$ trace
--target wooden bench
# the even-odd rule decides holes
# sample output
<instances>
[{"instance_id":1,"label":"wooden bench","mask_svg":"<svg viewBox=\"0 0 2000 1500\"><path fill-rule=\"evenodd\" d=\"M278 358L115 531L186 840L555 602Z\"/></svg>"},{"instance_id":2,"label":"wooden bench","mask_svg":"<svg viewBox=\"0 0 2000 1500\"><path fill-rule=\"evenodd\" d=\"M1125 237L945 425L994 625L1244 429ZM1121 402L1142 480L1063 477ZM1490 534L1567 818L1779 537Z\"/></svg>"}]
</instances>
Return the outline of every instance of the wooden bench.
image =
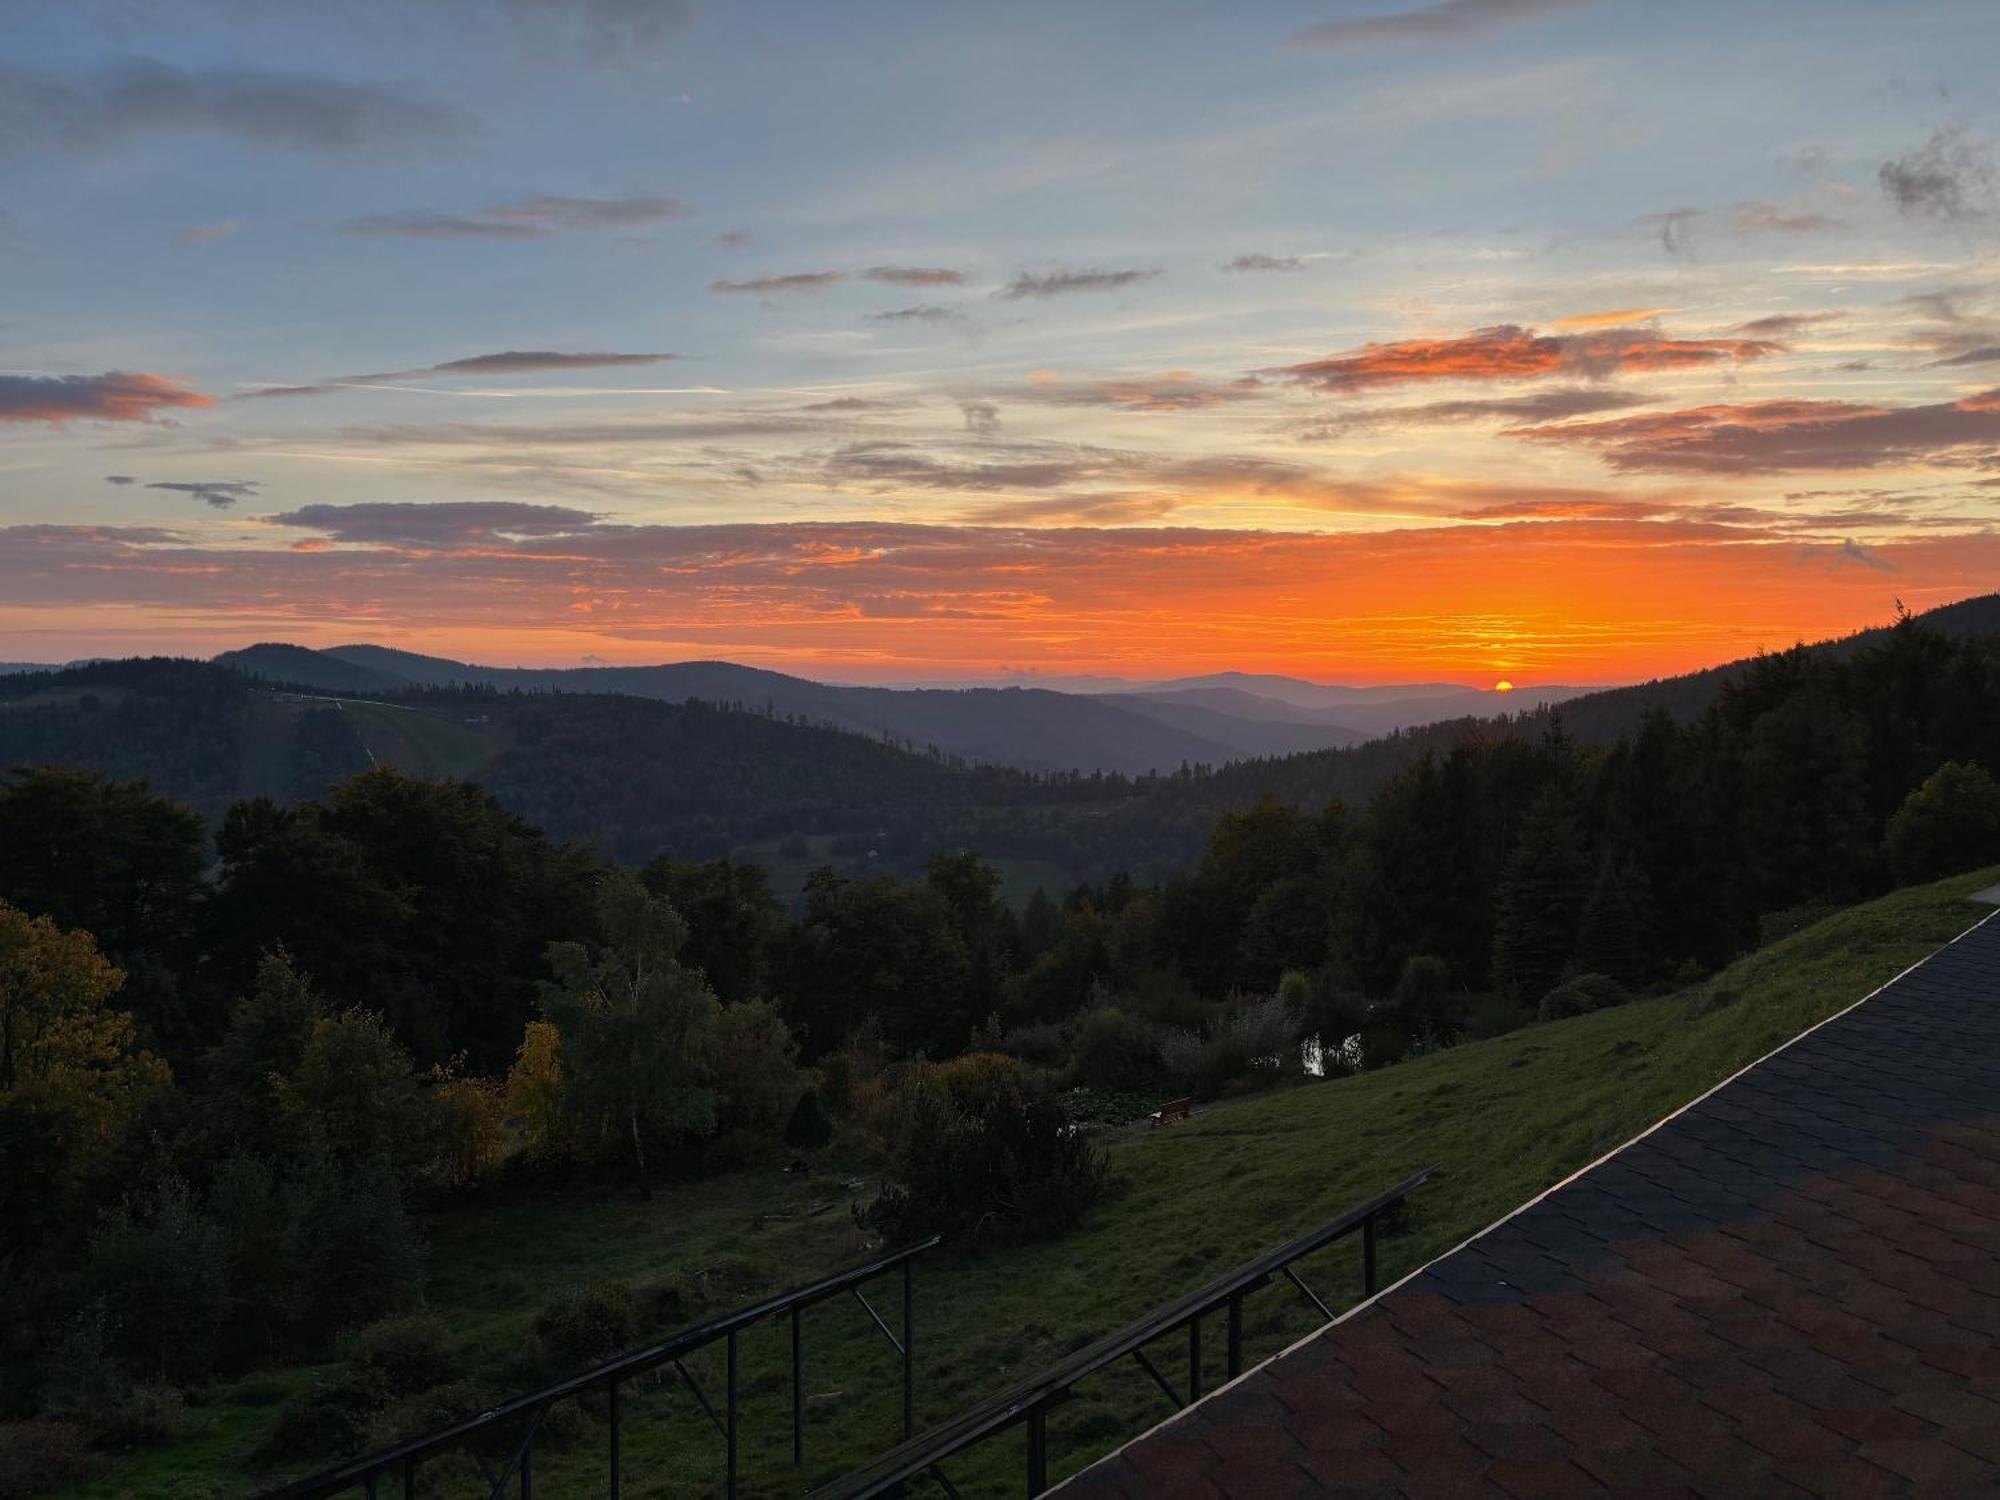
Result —
<instances>
[{"instance_id":1,"label":"wooden bench","mask_svg":"<svg viewBox=\"0 0 2000 1500\"><path fill-rule=\"evenodd\" d=\"M1191 1096L1168 1102L1148 1116L1153 1127L1188 1118L1195 1102Z\"/></svg>"}]
</instances>

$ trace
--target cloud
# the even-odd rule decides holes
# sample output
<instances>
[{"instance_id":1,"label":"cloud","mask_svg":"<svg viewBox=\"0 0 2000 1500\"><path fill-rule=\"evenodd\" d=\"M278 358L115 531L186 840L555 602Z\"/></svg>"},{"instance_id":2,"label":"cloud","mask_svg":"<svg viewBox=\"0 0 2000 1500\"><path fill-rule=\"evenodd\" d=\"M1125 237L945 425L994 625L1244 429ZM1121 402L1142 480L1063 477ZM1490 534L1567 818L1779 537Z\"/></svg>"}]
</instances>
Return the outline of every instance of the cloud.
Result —
<instances>
[{"instance_id":1,"label":"cloud","mask_svg":"<svg viewBox=\"0 0 2000 1500\"><path fill-rule=\"evenodd\" d=\"M321 395L348 388L424 376L481 376L651 365L679 358L671 353L564 352L511 350L456 359L429 366L403 370L330 377L313 383L263 386L242 392L236 399L250 400Z\"/></svg>"},{"instance_id":2,"label":"cloud","mask_svg":"<svg viewBox=\"0 0 2000 1500\"><path fill-rule=\"evenodd\" d=\"M1994 182L1994 168L1989 146L1969 139L1963 127L1952 127L1936 131L1921 147L1880 164L1877 181L1891 204L1906 217L1950 221L1981 217Z\"/></svg>"},{"instance_id":3,"label":"cloud","mask_svg":"<svg viewBox=\"0 0 2000 1500\"><path fill-rule=\"evenodd\" d=\"M1022 273L1001 293L1003 297L1014 300L1033 298L1045 299L1074 292L1092 292L1116 290L1155 278L1161 274L1157 269L1093 270L1062 270L1039 275Z\"/></svg>"},{"instance_id":4,"label":"cloud","mask_svg":"<svg viewBox=\"0 0 2000 1500\"><path fill-rule=\"evenodd\" d=\"M1443 0L1419 9L1384 16L1347 19L1324 23L1297 34L1291 41L1295 47L1331 49L1381 41L1450 39L1582 4L1585 0Z\"/></svg>"},{"instance_id":5,"label":"cloud","mask_svg":"<svg viewBox=\"0 0 2000 1500\"><path fill-rule=\"evenodd\" d=\"M168 409L209 407L215 399L170 376L114 371L96 375L37 376L29 375L0 375L0 422L147 421Z\"/></svg>"},{"instance_id":6,"label":"cloud","mask_svg":"<svg viewBox=\"0 0 2000 1500\"><path fill-rule=\"evenodd\" d=\"M2000 344L1973 347L1953 356L1932 362L1933 368L1952 367L1961 367L2000 361Z\"/></svg>"},{"instance_id":7,"label":"cloud","mask_svg":"<svg viewBox=\"0 0 2000 1500\"><path fill-rule=\"evenodd\" d=\"M907 287L955 286L964 284L968 278L965 273L954 269L934 267L879 265L865 269L859 273L864 279L888 285Z\"/></svg>"},{"instance_id":8,"label":"cloud","mask_svg":"<svg viewBox=\"0 0 2000 1500\"><path fill-rule=\"evenodd\" d=\"M1023 385L1002 391L1006 399L1036 404L1069 407L1096 407L1155 412L1196 410L1268 395L1268 388L1254 376L1221 384L1205 380L1184 369L1106 379L1065 380L1050 372L1040 372Z\"/></svg>"},{"instance_id":9,"label":"cloud","mask_svg":"<svg viewBox=\"0 0 2000 1500\"><path fill-rule=\"evenodd\" d=\"M341 232L350 236L443 239L472 238L518 240L546 238L562 231L630 228L687 217L693 210L680 200L657 195L599 198L558 195L540 195L463 214L428 210L362 215L342 223Z\"/></svg>"},{"instance_id":10,"label":"cloud","mask_svg":"<svg viewBox=\"0 0 2000 1500\"><path fill-rule=\"evenodd\" d=\"M813 412L833 412L846 413L892 409L893 403L862 397L847 396L830 399L802 406L799 410Z\"/></svg>"},{"instance_id":11,"label":"cloud","mask_svg":"<svg viewBox=\"0 0 2000 1500\"><path fill-rule=\"evenodd\" d=\"M1843 541L1840 545L1827 559L1829 565L1853 565L1880 572L1896 572L1896 565L1873 550L1865 547L1850 538Z\"/></svg>"},{"instance_id":12,"label":"cloud","mask_svg":"<svg viewBox=\"0 0 2000 1500\"><path fill-rule=\"evenodd\" d=\"M1693 235L1695 226L1704 216L1704 211L1692 208L1678 208L1672 210L1641 215L1633 222L1652 231L1668 254L1677 257L1691 257L1693 252Z\"/></svg>"},{"instance_id":13,"label":"cloud","mask_svg":"<svg viewBox=\"0 0 2000 1500\"><path fill-rule=\"evenodd\" d=\"M1675 309L1662 307L1616 309L1576 314L1554 320L1554 326L1566 329L1591 329L1609 327L1625 327L1652 320Z\"/></svg>"},{"instance_id":14,"label":"cloud","mask_svg":"<svg viewBox=\"0 0 2000 1500\"><path fill-rule=\"evenodd\" d=\"M1751 234L1771 233L1786 234L1813 233L1849 227L1846 221L1816 210L1799 208L1766 200L1748 200L1733 205L1729 210L1729 223L1736 232Z\"/></svg>"},{"instance_id":15,"label":"cloud","mask_svg":"<svg viewBox=\"0 0 2000 1500\"><path fill-rule=\"evenodd\" d=\"M145 488L187 494L217 509L226 509L234 505L239 499L254 498L262 486L257 481L197 481L193 482L155 482L147 484Z\"/></svg>"},{"instance_id":16,"label":"cloud","mask_svg":"<svg viewBox=\"0 0 2000 1500\"><path fill-rule=\"evenodd\" d=\"M404 372L410 374L507 374L574 369L617 367L658 364L678 357L670 353L563 352L545 351L505 351L447 361L418 371Z\"/></svg>"},{"instance_id":17,"label":"cloud","mask_svg":"<svg viewBox=\"0 0 2000 1500\"><path fill-rule=\"evenodd\" d=\"M1651 330L1624 328L1547 336L1516 325L1500 325L1453 337L1369 344L1354 352L1263 371L1330 393L1439 380L1519 380L1555 377L1602 379L1618 374L1673 370L1756 358L1778 351L1782 345L1766 340L1670 338Z\"/></svg>"},{"instance_id":18,"label":"cloud","mask_svg":"<svg viewBox=\"0 0 2000 1500\"><path fill-rule=\"evenodd\" d=\"M1511 424L1554 422L1578 416L1647 404L1644 396L1599 388L1576 387L1559 389L1508 398L1487 398L1357 410L1312 421L1296 434L1304 441L1323 441L1346 436L1354 432L1384 428L1489 421Z\"/></svg>"},{"instance_id":19,"label":"cloud","mask_svg":"<svg viewBox=\"0 0 2000 1500\"><path fill-rule=\"evenodd\" d=\"M175 232L172 238L175 245L183 247L194 247L218 242L234 234L243 227L243 221L235 219L185 227Z\"/></svg>"},{"instance_id":20,"label":"cloud","mask_svg":"<svg viewBox=\"0 0 2000 1500\"><path fill-rule=\"evenodd\" d=\"M596 525L602 518L595 513L566 506L509 502L369 502L345 505L316 504L262 518L274 526L316 530L336 542L423 547L466 546L514 538L545 538L571 535Z\"/></svg>"},{"instance_id":21,"label":"cloud","mask_svg":"<svg viewBox=\"0 0 2000 1500\"><path fill-rule=\"evenodd\" d=\"M692 0L506 0L507 8L520 29L523 42L530 51L556 61L573 61L607 69L651 60L670 50L692 27L696 15Z\"/></svg>"},{"instance_id":22,"label":"cloud","mask_svg":"<svg viewBox=\"0 0 2000 1500\"><path fill-rule=\"evenodd\" d=\"M213 136L258 149L291 154L362 157L388 157L462 146L484 133L480 120L464 108L386 89L348 83L304 73L238 69L189 70L143 61L86 73L66 75L17 67L0 67L0 157L51 151L83 155L108 155L175 137Z\"/></svg>"},{"instance_id":23,"label":"cloud","mask_svg":"<svg viewBox=\"0 0 2000 1500\"><path fill-rule=\"evenodd\" d=\"M340 227L341 234L360 237L400 237L426 239L449 239L472 238L515 240L542 238L551 232L546 228L524 223L500 221L429 211L412 211L364 215L344 221Z\"/></svg>"},{"instance_id":24,"label":"cloud","mask_svg":"<svg viewBox=\"0 0 2000 1500\"><path fill-rule=\"evenodd\" d=\"M967 400L959 403L965 430L982 435L988 435L996 431L1000 424L1000 408L991 402L979 400Z\"/></svg>"},{"instance_id":25,"label":"cloud","mask_svg":"<svg viewBox=\"0 0 2000 1500\"><path fill-rule=\"evenodd\" d=\"M1594 448L1615 470L1634 471L1757 474L1812 470L1856 470L1947 459L1964 449L2000 445L2000 388L1955 401L1895 407L1838 401L1786 400L1714 405L1596 422L1570 423L1520 429L1515 435L1533 440Z\"/></svg>"},{"instance_id":26,"label":"cloud","mask_svg":"<svg viewBox=\"0 0 2000 1500\"><path fill-rule=\"evenodd\" d=\"M934 304L921 304L903 308L866 314L867 320L893 322L912 321L937 322L962 320L964 313L949 306Z\"/></svg>"},{"instance_id":27,"label":"cloud","mask_svg":"<svg viewBox=\"0 0 2000 1500\"><path fill-rule=\"evenodd\" d=\"M716 245L729 249L740 249L749 245L753 237L748 230L736 229L717 234L714 238Z\"/></svg>"},{"instance_id":28,"label":"cloud","mask_svg":"<svg viewBox=\"0 0 2000 1500\"><path fill-rule=\"evenodd\" d=\"M1846 314L1835 311L1773 314L1750 320L1735 326L1733 333L1759 338L1787 340L1814 327L1827 323L1844 320Z\"/></svg>"},{"instance_id":29,"label":"cloud","mask_svg":"<svg viewBox=\"0 0 2000 1500\"><path fill-rule=\"evenodd\" d=\"M769 294L819 291L843 280L843 273L836 271L822 271L768 276L744 280L715 280L708 287L713 292L733 294Z\"/></svg>"},{"instance_id":30,"label":"cloud","mask_svg":"<svg viewBox=\"0 0 2000 1500\"><path fill-rule=\"evenodd\" d=\"M199 639L366 636L388 620L456 655L482 660L540 633L548 660L589 649L614 659L729 658L806 672L843 663L921 675L1000 662L1153 676L1254 662L1390 681L1490 673L1494 640L1505 639L1515 681L1568 681L1658 675L1887 619L1895 591L1942 599L1985 592L2000 569L2000 537L1977 523L1957 533L1867 542L1897 575L1836 560L1845 540L1768 532L1715 519L1581 513L1591 500L1549 492L1538 503L1525 487L1484 502L1538 514L1418 529L1303 533L1161 525L961 525L880 520L632 526L572 513L538 536L509 530L525 518L502 514L416 528L334 505L315 515L324 528L270 526L249 545L212 546L159 528L31 526L0 530L0 595L17 615L65 625L94 610L134 619L154 649ZM1581 613L1549 595L1549 579L1562 577L1598 606Z\"/></svg>"},{"instance_id":31,"label":"cloud","mask_svg":"<svg viewBox=\"0 0 2000 1500\"><path fill-rule=\"evenodd\" d=\"M1231 273L1275 272L1301 269L1304 264L1302 258L1295 256L1278 257L1260 253L1239 254L1221 265L1219 269Z\"/></svg>"},{"instance_id":32,"label":"cloud","mask_svg":"<svg viewBox=\"0 0 2000 1500\"><path fill-rule=\"evenodd\" d=\"M129 486L138 482L136 476L121 474L104 475L105 482L117 486Z\"/></svg>"}]
</instances>

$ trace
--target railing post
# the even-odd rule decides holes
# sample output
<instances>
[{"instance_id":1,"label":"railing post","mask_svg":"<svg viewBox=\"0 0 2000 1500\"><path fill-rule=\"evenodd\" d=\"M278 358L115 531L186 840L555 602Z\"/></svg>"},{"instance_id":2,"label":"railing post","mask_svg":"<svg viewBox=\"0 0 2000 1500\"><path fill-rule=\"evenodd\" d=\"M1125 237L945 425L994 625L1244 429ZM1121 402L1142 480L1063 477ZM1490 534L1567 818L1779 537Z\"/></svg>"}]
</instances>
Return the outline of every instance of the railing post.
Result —
<instances>
[{"instance_id":1,"label":"railing post","mask_svg":"<svg viewBox=\"0 0 2000 1500\"><path fill-rule=\"evenodd\" d=\"M1375 1216L1371 1213L1364 1220L1362 1228L1364 1268L1364 1296L1374 1296L1377 1282L1377 1260L1375 1230Z\"/></svg>"},{"instance_id":2,"label":"railing post","mask_svg":"<svg viewBox=\"0 0 2000 1500\"><path fill-rule=\"evenodd\" d=\"M369 1500L378 1500L378 1490L379 1470L370 1472L365 1483L365 1489Z\"/></svg>"},{"instance_id":3,"label":"railing post","mask_svg":"<svg viewBox=\"0 0 2000 1500\"><path fill-rule=\"evenodd\" d=\"M415 1492L415 1481L417 1461L414 1455L404 1459L402 1475L404 1500L414 1500Z\"/></svg>"},{"instance_id":4,"label":"railing post","mask_svg":"<svg viewBox=\"0 0 2000 1500\"><path fill-rule=\"evenodd\" d=\"M726 1435L727 1457L726 1490L728 1500L736 1500L738 1473L738 1334L733 1328L726 1337Z\"/></svg>"},{"instance_id":5,"label":"railing post","mask_svg":"<svg viewBox=\"0 0 2000 1500\"><path fill-rule=\"evenodd\" d=\"M1202 1348L1200 1315L1196 1314L1189 1322L1189 1403L1192 1404L1200 1400L1202 1392Z\"/></svg>"},{"instance_id":6,"label":"railing post","mask_svg":"<svg viewBox=\"0 0 2000 1500\"><path fill-rule=\"evenodd\" d=\"M803 1440L804 1398L802 1380L802 1335L799 1308L795 1305L791 1311L791 1364L793 1443L793 1463L795 1467L803 1465Z\"/></svg>"},{"instance_id":7,"label":"railing post","mask_svg":"<svg viewBox=\"0 0 2000 1500\"><path fill-rule=\"evenodd\" d=\"M1227 1340L1227 1363L1229 1376L1233 1379L1242 1373L1242 1348L1243 1294L1239 1291L1230 1297L1228 1307Z\"/></svg>"},{"instance_id":8,"label":"railing post","mask_svg":"<svg viewBox=\"0 0 2000 1500\"><path fill-rule=\"evenodd\" d=\"M622 1486L620 1433L621 1403L621 1383L613 1380L608 1386L609 1478L609 1500L620 1500Z\"/></svg>"},{"instance_id":9,"label":"railing post","mask_svg":"<svg viewBox=\"0 0 2000 1500\"><path fill-rule=\"evenodd\" d=\"M914 1434L913 1413L914 1371L913 1328L914 1306L911 1261L905 1258L902 1265L902 1386L903 1435L906 1440Z\"/></svg>"},{"instance_id":10,"label":"railing post","mask_svg":"<svg viewBox=\"0 0 2000 1500\"><path fill-rule=\"evenodd\" d=\"M1047 1487L1046 1420L1045 1408L1039 1405L1031 1409L1027 1419L1027 1494L1031 1497L1039 1496Z\"/></svg>"}]
</instances>

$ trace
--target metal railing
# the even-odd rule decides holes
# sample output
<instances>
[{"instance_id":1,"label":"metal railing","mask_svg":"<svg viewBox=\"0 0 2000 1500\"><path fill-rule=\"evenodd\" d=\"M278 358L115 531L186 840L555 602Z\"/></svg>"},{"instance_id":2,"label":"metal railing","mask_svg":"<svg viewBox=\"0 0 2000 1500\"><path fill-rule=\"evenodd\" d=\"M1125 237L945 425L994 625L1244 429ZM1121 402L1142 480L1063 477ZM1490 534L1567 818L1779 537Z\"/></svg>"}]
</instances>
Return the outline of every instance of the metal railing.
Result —
<instances>
[{"instance_id":1,"label":"metal railing","mask_svg":"<svg viewBox=\"0 0 2000 1500\"><path fill-rule=\"evenodd\" d=\"M521 1500L532 1500L534 1443L544 1415L556 1403L600 1390L606 1392L608 1439L607 1494L615 1500L621 1495L621 1387L624 1382L670 1365L719 1432L726 1445L726 1495L737 1494L739 1402L738 1335L755 1324L789 1313L791 1340L792 1455L794 1466L804 1459L804 1399L801 1313L808 1307L850 1292L901 1357L903 1434L907 1440L914 1427L914 1296L911 1268L914 1258L941 1243L936 1235L888 1255L685 1329L664 1341L617 1356L585 1372L534 1390L437 1430L346 1463L268 1493L265 1500L315 1500L357 1488L377 1500L385 1482L398 1482L405 1500L415 1495L421 1463L453 1449L463 1449L478 1467L493 1500L517 1493ZM687 1356L718 1341L727 1344L723 1416L684 1364ZM861 1293L862 1284L901 1268L902 1309L900 1338ZM478 1449L499 1434L512 1444L497 1470L489 1465Z\"/></svg>"},{"instance_id":2,"label":"metal railing","mask_svg":"<svg viewBox=\"0 0 2000 1500\"><path fill-rule=\"evenodd\" d=\"M1352 1208L1334 1220L1168 1304L1130 1326L1081 1349L1050 1368L887 1452L874 1462L812 1492L808 1500L858 1500L899 1492L904 1482L928 1474L952 1500L959 1494L940 1466L942 1461L1013 1426L1025 1424L1027 1495L1037 1496L1047 1489L1047 1415L1079 1381L1126 1357L1133 1358L1178 1410L1200 1399L1203 1393L1202 1317L1226 1307L1226 1362L1230 1379L1241 1374L1244 1296L1283 1275L1331 1322L1336 1315L1292 1269L1293 1262L1357 1231L1361 1234L1365 1296L1377 1290L1376 1219L1427 1180L1427 1170ZM1188 1334L1188 1380L1185 1400L1146 1353L1145 1345L1184 1326Z\"/></svg>"}]
</instances>

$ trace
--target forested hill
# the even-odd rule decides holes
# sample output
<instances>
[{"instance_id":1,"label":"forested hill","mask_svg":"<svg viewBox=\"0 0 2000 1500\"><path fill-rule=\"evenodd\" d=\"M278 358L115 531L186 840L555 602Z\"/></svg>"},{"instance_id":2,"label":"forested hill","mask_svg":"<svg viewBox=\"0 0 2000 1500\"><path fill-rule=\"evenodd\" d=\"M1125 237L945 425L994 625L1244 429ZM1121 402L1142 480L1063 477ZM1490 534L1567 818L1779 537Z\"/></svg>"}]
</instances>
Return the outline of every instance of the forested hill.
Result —
<instances>
[{"instance_id":1,"label":"forested hill","mask_svg":"<svg viewBox=\"0 0 2000 1500\"><path fill-rule=\"evenodd\" d=\"M1354 744L1367 736L1324 715L1269 716L1218 709L1213 703L1138 696L1095 696L1032 688L892 688L830 684L723 661L575 668L492 667L363 644L314 650L283 643L264 643L220 655L215 662L267 681L344 692L378 693L428 687L476 686L518 691L621 695L665 701L725 704L882 738L918 751L933 749L964 760L1040 772L1097 771L1136 774Z\"/></svg>"},{"instance_id":2,"label":"forested hill","mask_svg":"<svg viewBox=\"0 0 2000 1500\"><path fill-rule=\"evenodd\" d=\"M1015 853L1073 846L1045 838L1034 810L1047 807L1063 823L1080 807L1131 799L1136 785L1122 777L1045 776L953 764L854 733L785 721L768 714L607 694L503 693L487 689L424 689L395 696L339 697L256 681L221 666L156 657L0 677L0 767L53 763L147 781L217 825L231 802L261 794L282 801L312 797L373 764L392 764L416 774L470 778L560 840L589 842L609 857L637 862L666 851L687 858L720 856L747 844L830 836L864 858L872 848L886 867L908 866L978 828Z\"/></svg>"}]
</instances>

